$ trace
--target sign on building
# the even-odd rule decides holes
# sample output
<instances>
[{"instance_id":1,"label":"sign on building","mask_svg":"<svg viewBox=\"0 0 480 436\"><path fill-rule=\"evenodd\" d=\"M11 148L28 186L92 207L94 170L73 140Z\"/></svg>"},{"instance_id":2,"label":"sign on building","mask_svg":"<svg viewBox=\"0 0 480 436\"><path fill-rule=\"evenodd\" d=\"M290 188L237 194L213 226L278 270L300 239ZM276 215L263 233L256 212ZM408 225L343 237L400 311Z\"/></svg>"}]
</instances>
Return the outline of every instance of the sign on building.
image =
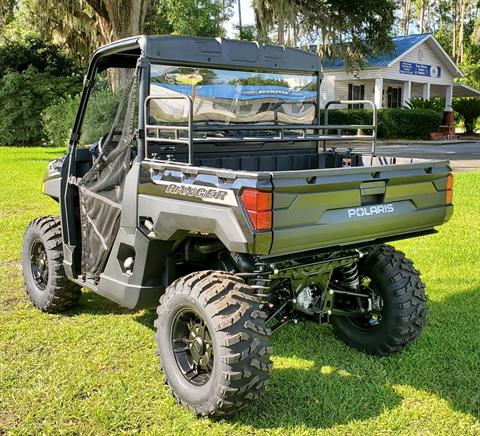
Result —
<instances>
[{"instance_id":1,"label":"sign on building","mask_svg":"<svg viewBox=\"0 0 480 436\"><path fill-rule=\"evenodd\" d=\"M441 66L434 66L426 64L416 63L412 62L400 61L399 73L420 76L437 78L441 77Z\"/></svg>"}]
</instances>

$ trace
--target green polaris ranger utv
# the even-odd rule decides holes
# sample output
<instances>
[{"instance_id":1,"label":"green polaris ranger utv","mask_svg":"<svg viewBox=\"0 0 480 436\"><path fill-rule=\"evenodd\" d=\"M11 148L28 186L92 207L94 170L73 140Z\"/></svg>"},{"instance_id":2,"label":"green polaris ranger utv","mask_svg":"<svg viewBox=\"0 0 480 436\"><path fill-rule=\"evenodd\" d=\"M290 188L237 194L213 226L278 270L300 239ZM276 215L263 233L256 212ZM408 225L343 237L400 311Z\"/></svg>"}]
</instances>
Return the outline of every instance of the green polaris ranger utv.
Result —
<instances>
[{"instance_id":1,"label":"green polaris ranger utv","mask_svg":"<svg viewBox=\"0 0 480 436\"><path fill-rule=\"evenodd\" d=\"M59 203L60 217L41 217L28 224L23 243L23 269L27 292L34 305L45 312L60 312L76 305L83 287L130 309L157 307L156 339L164 377L175 398L199 416L220 416L236 412L262 393L272 370L270 334L286 324L302 322L329 323L340 340L362 352L382 356L400 352L419 336L426 320L426 297L420 275L410 260L385 242L434 233L452 215L452 177L449 162L375 156L376 114L373 104L372 124L343 126L328 123L329 108L345 102L330 102L320 111L321 65L316 55L296 49L233 40L170 36L138 36L114 42L95 51L84 81L84 88L66 156L49 164L42 191ZM329 140L372 140L372 153L362 154L328 147Z\"/></svg>"}]
</instances>

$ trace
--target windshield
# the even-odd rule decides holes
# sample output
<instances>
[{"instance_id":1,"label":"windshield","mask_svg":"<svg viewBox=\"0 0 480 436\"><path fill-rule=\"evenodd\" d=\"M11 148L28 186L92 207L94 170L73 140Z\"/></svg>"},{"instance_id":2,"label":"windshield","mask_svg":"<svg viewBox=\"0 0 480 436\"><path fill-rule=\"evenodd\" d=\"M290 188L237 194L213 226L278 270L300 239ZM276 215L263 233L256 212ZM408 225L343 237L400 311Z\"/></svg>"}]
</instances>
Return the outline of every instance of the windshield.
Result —
<instances>
[{"instance_id":1,"label":"windshield","mask_svg":"<svg viewBox=\"0 0 480 436\"><path fill-rule=\"evenodd\" d=\"M158 65L151 65L150 96L177 97L184 95L191 97L193 101L193 123L198 124L218 124L222 125L241 124L267 124L271 125L300 124L311 124L315 122L317 94L317 76L313 74L289 74L273 72L253 72ZM188 105L186 100L165 98L151 100L149 110L149 124L185 123L188 116Z\"/></svg>"}]
</instances>

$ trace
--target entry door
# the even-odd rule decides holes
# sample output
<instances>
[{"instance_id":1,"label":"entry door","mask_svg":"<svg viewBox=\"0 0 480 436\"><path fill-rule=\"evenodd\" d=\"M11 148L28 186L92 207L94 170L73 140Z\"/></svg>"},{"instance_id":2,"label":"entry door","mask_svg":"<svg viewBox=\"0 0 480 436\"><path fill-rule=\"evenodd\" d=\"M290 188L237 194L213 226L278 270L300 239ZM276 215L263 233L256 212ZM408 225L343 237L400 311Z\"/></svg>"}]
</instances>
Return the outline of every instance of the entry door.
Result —
<instances>
[{"instance_id":1,"label":"entry door","mask_svg":"<svg viewBox=\"0 0 480 436\"><path fill-rule=\"evenodd\" d=\"M402 106L402 88L400 87L388 87L387 92L387 108L401 108Z\"/></svg>"},{"instance_id":2,"label":"entry door","mask_svg":"<svg viewBox=\"0 0 480 436\"><path fill-rule=\"evenodd\" d=\"M363 100L365 95L365 85L361 85L349 84L348 87L348 100ZM365 105L361 104L350 104L352 105L348 105L349 109L363 109Z\"/></svg>"},{"instance_id":3,"label":"entry door","mask_svg":"<svg viewBox=\"0 0 480 436\"><path fill-rule=\"evenodd\" d=\"M90 96L82 125L79 146L90 150L92 163L90 169L77 181L79 192L81 234L82 238L82 274L91 279L97 279L103 270L119 228L124 182L131 165L133 149L133 128L136 117L136 95L137 89L135 77L136 72L135 68L111 68L97 75L96 84Z\"/></svg>"}]
</instances>

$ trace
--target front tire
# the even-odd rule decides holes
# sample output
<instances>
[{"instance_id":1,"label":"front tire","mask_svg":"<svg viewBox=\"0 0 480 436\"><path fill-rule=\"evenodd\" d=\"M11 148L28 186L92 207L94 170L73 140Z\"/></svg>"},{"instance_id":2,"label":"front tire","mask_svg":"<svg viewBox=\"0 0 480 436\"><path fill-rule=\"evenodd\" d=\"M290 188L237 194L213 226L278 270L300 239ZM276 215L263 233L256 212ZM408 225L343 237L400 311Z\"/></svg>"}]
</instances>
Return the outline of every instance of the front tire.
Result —
<instances>
[{"instance_id":1,"label":"front tire","mask_svg":"<svg viewBox=\"0 0 480 436\"><path fill-rule=\"evenodd\" d=\"M426 297L423 284L420 278L420 273L413 267L413 263L401 252L396 250L392 246L383 245L373 248L369 253L359 264L359 270L360 278L369 280L368 289L380 297L382 309L377 317L353 318L336 316L332 318L332 326L335 334L348 345L360 351L374 355L388 355L400 352L412 343L420 334L426 322Z\"/></svg>"},{"instance_id":2,"label":"front tire","mask_svg":"<svg viewBox=\"0 0 480 436\"><path fill-rule=\"evenodd\" d=\"M63 266L63 241L60 220L56 217L48 216L38 218L29 223L24 235L22 257L24 281L27 293L34 306L45 312L56 313L70 309L77 304L81 293L81 287L69 281L65 274Z\"/></svg>"},{"instance_id":3,"label":"front tire","mask_svg":"<svg viewBox=\"0 0 480 436\"><path fill-rule=\"evenodd\" d=\"M272 364L269 358L271 351L269 340L270 331L265 325L266 314L260 309L260 302L254 291L239 278L232 274L216 271L203 271L190 274L173 282L162 296L157 310L158 318L155 323L157 329L156 338L165 380L177 401L190 409L198 416L207 416L216 417L235 413L261 394L270 375Z\"/></svg>"}]
</instances>

